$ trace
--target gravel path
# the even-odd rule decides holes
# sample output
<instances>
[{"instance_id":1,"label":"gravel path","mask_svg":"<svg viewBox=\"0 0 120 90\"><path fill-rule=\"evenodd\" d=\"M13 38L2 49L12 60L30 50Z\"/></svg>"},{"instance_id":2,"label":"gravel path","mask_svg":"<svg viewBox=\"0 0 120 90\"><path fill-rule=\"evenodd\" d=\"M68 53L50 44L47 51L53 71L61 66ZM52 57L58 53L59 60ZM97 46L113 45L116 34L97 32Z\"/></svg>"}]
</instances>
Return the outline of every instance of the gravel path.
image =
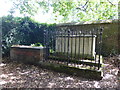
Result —
<instances>
[{"instance_id":1,"label":"gravel path","mask_svg":"<svg viewBox=\"0 0 120 90\"><path fill-rule=\"evenodd\" d=\"M61 73L54 72L49 70L39 68L39 67L32 65L26 65L22 63L12 62L7 62L5 63L1 63L0 66L1 70L2 68L2 73L0 75L0 86L2 86L4 88L117 88L119 83L117 79L118 68L113 67L113 65L107 64L105 64L104 71L104 76L102 80L98 81L92 80L92 81L82 78L68 75Z\"/></svg>"}]
</instances>

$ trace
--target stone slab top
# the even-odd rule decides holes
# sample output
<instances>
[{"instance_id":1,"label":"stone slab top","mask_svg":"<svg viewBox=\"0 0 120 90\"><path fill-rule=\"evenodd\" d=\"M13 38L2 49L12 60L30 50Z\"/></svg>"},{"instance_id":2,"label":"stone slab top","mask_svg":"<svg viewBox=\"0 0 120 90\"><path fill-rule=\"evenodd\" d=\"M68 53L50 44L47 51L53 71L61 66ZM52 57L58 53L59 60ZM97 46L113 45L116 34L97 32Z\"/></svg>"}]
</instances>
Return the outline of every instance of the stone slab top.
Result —
<instances>
[{"instance_id":1,"label":"stone slab top","mask_svg":"<svg viewBox=\"0 0 120 90\"><path fill-rule=\"evenodd\" d=\"M96 37L96 35L69 35L69 37ZM68 37L68 35L57 35L57 37Z\"/></svg>"},{"instance_id":2,"label":"stone slab top","mask_svg":"<svg viewBox=\"0 0 120 90\"><path fill-rule=\"evenodd\" d=\"M24 48L37 49L43 49L45 47L41 47L39 46L40 47L35 46L31 46L19 45L14 45L10 47L13 48Z\"/></svg>"},{"instance_id":3,"label":"stone slab top","mask_svg":"<svg viewBox=\"0 0 120 90\"><path fill-rule=\"evenodd\" d=\"M101 20L91 21L87 21L83 22L85 21L81 22L72 22L64 23L60 23L55 26L59 26L57 27L61 26L59 27L66 26L71 26L82 25L95 24L101 24L114 23L118 23L119 22L120 24L120 19L109 19L107 20Z\"/></svg>"}]
</instances>

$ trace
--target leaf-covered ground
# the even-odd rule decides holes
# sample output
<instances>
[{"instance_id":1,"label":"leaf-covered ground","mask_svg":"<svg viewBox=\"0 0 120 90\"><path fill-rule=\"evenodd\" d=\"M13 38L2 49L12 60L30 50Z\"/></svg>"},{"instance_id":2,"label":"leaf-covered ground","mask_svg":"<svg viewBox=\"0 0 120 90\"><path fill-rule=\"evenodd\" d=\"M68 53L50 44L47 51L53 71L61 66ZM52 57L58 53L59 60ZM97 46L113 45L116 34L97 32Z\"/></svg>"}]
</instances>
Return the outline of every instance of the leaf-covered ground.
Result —
<instances>
[{"instance_id":1,"label":"leaf-covered ground","mask_svg":"<svg viewBox=\"0 0 120 90\"><path fill-rule=\"evenodd\" d=\"M119 86L119 82L117 74L118 74L118 68L113 66L112 64L106 63L105 62L104 72L104 76L102 80L98 81L85 79L83 78L72 76L61 73L56 72L44 69L41 68L33 65L27 65L22 63L12 62L3 62L0 64L0 68L2 72L0 74L0 86L2 86L4 88L118 88Z\"/></svg>"}]
</instances>

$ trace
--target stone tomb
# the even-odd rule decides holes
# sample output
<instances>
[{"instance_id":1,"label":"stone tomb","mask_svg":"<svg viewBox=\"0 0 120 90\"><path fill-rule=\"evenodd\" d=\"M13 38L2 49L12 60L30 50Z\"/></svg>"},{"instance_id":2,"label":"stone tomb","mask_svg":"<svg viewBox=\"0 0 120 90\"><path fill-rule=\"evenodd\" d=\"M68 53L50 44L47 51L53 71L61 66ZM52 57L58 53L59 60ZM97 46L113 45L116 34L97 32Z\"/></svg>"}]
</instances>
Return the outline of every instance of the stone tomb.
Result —
<instances>
[{"instance_id":1,"label":"stone tomb","mask_svg":"<svg viewBox=\"0 0 120 90\"><path fill-rule=\"evenodd\" d=\"M10 52L10 56L12 60L20 61L28 63L36 63L40 61L41 60L43 60L44 56L44 48L42 47L38 47L24 46L12 46Z\"/></svg>"},{"instance_id":2,"label":"stone tomb","mask_svg":"<svg viewBox=\"0 0 120 90\"><path fill-rule=\"evenodd\" d=\"M86 35L82 36L81 34L81 36L73 35L71 36L69 36L69 42L68 40L68 36L57 36L56 39L56 45L55 43L56 47L56 52L62 52L71 53L72 51L72 54L76 54L74 53L79 54L83 54L83 50L84 52L84 54L91 55L94 57L95 57L95 47L96 35Z\"/></svg>"}]
</instances>

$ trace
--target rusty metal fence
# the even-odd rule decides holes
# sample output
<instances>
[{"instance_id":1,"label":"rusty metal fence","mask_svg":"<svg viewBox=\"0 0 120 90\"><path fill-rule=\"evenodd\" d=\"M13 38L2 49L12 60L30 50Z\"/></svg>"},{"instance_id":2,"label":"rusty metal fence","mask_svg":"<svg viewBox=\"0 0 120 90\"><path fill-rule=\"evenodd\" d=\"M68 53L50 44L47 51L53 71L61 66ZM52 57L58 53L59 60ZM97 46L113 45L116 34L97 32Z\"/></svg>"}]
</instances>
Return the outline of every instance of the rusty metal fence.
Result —
<instances>
[{"instance_id":1,"label":"rusty metal fence","mask_svg":"<svg viewBox=\"0 0 120 90\"><path fill-rule=\"evenodd\" d=\"M76 30L69 28L57 28L56 30L52 30L46 31L45 29L44 34L44 44L46 48L45 61L53 63L63 64L71 67L89 69L99 70L101 66L102 60L101 52L102 44L102 36L103 28L94 28L90 30Z\"/></svg>"}]
</instances>

